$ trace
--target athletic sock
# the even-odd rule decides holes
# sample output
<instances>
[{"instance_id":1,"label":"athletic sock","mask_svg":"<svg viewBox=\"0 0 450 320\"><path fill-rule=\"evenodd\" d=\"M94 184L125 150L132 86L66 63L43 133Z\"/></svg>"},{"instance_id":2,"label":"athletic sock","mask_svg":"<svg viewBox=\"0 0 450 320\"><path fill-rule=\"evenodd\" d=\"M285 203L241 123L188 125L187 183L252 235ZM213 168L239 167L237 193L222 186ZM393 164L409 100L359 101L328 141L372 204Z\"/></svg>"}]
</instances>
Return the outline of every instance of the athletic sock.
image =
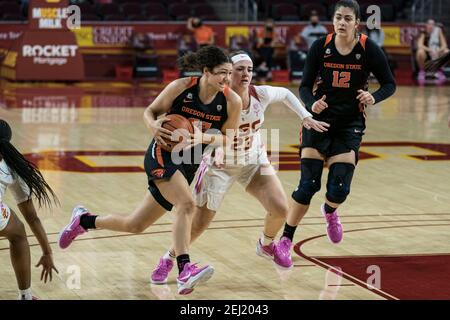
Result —
<instances>
[{"instance_id":1,"label":"athletic sock","mask_svg":"<svg viewBox=\"0 0 450 320\"><path fill-rule=\"evenodd\" d=\"M260 238L260 242L265 246L266 246L270 245L273 242L274 238L270 237L269 237L263 233L262 234Z\"/></svg>"},{"instance_id":2,"label":"athletic sock","mask_svg":"<svg viewBox=\"0 0 450 320\"><path fill-rule=\"evenodd\" d=\"M166 252L163 257L165 259L169 259L173 261L175 258L176 260L176 256L172 254L172 253L170 250Z\"/></svg>"},{"instance_id":3,"label":"athletic sock","mask_svg":"<svg viewBox=\"0 0 450 320\"><path fill-rule=\"evenodd\" d=\"M80 218L80 224L85 230L90 229L94 229L96 228L95 223L96 218L98 217L97 215L83 214Z\"/></svg>"},{"instance_id":4,"label":"athletic sock","mask_svg":"<svg viewBox=\"0 0 450 320\"><path fill-rule=\"evenodd\" d=\"M19 300L32 300L33 296L32 298L31 286L30 288L23 290L19 290Z\"/></svg>"},{"instance_id":5,"label":"athletic sock","mask_svg":"<svg viewBox=\"0 0 450 320\"><path fill-rule=\"evenodd\" d=\"M179 271L179 275L183 270L185 265L186 264L190 262L190 259L189 254L183 254L176 257L176 258Z\"/></svg>"},{"instance_id":6,"label":"athletic sock","mask_svg":"<svg viewBox=\"0 0 450 320\"><path fill-rule=\"evenodd\" d=\"M293 241L294 234L296 230L297 226L291 226L286 223L285 224L285 225L282 237L286 237L292 241Z\"/></svg>"},{"instance_id":7,"label":"athletic sock","mask_svg":"<svg viewBox=\"0 0 450 320\"><path fill-rule=\"evenodd\" d=\"M336 208L334 208L330 206L326 203L324 205L324 209L326 214L330 214L335 212Z\"/></svg>"}]
</instances>

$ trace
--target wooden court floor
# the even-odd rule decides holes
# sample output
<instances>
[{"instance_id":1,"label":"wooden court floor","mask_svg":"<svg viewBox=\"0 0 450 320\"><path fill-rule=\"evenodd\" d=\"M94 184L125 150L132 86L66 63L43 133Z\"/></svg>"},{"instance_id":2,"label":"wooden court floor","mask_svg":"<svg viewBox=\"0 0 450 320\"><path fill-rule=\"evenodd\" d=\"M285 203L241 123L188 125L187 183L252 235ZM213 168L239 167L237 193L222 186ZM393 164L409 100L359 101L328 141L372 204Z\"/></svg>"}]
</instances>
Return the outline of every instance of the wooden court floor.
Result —
<instances>
[{"instance_id":1,"label":"wooden court floor","mask_svg":"<svg viewBox=\"0 0 450 320\"><path fill-rule=\"evenodd\" d=\"M325 234L325 223L318 210L325 193L325 187L313 198L310 211L297 229L293 250L294 268L285 272L255 254L255 244L261 232L265 213L262 207L237 184L230 191L210 228L191 248L191 259L195 262L212 264L216 271L208 283L200 286L189 296L179 296L176 292L176 273L174 269L166 286L150 286L150 273L171 242L171 213L167 214L143 233L135 235L99 230L82 235L68 250L61 250L55 245L59 230L67 223L73 207L81 203L95 213L110 213L125 214L133 210L147 191L146 175L143 171L143 155L151 138L142 120L143 104L132 107L115 106L128 103L117 94L81 95L79 106L59 92L64 88L54 88L54 95L36 93L25 102L9 105L22 93L13 89L3 90L3 97L0 101L0 117L7 120L13 128L13 143L42 169L45 177L59 197L62 205L51 210L43 209L38 211L50 238L59 274L49 285L39 281L40 271L32 267L32 288L41 299L345 299L450 299L450 131L449 127L450 93L447 87L399 87L394 97L379 105L369 108L366 133L350 196L340 211L345 232L342 244L332 246ZM279 176L289 197L299 180L297 148L299 122L291 111L281 105L271 105L266 114L265 129L279 129L280 143ZM0 299L15 299L17 289L10 261L7 239L0 238ZM40 258L40 248L28 228L33 266ZM5 201L15 210L14 202L8 194ZM324 169L322 187L328 172Z\"/></svg>"}]
</instances>

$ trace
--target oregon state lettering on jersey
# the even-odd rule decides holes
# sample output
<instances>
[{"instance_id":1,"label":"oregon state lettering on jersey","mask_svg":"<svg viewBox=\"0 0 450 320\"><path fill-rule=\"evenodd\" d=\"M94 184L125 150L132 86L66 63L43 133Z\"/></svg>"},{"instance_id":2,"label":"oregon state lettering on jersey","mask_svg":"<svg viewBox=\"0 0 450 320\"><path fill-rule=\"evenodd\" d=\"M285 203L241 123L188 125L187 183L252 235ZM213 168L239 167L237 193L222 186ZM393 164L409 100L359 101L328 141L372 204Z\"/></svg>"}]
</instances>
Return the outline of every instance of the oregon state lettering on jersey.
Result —
<instances>
[{"instance_id":1,"label":"oregon state lettering on jersey","mask_svg":"<svg viewBox=\"0 0 450 320\"><path fill-rule=\"evenodd\" d=\"M189 85L174 101L168 113L169 114L178 114L183 116L191 121L195 125L205 133L208 129L213 129L220 130L227 119L227 103L226 98L229 88L226 86L224 92L218 92L212 102L208 104L203 104L199 97L199 77L192 77ZM201 123L202 127L198 127L198 123Z\"/></svg>"},{"instance_id":2,"label":"oregon state lettering on jersey","mask_svg":"<svg viewBox=\"0 0 450 320\"><path fill-rule=\"evenodd\" d=\"M360 89L367 90L367 82L370 72L366 67L366 52L365 48L367 37L366 35L360 35L358 42L350 53L344 56L339 53L335 45L335 34L329 34L321 40L323 43L323 53L321 57L321 64L319 68L317 83L317 87L314 95L316 99L320 99L324 95L326 95L326 102L329 107L320 114L320 118L324 118L336 116L347 116L358 115L364 109L356 98Z\"/></svg>"}]
</instances>

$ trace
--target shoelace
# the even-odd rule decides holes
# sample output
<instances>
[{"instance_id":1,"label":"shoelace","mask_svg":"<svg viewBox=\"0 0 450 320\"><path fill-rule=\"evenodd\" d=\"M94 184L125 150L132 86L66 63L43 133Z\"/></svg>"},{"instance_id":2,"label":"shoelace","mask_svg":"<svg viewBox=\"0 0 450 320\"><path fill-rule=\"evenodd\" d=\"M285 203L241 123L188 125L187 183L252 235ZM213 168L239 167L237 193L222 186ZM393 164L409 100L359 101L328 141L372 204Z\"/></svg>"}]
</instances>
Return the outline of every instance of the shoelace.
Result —
<instances>
[{"instance_id":1,"label":"shoelace","mask_svg":"<svg viewBox=\"0 0 450 320\"><path fill-rule=\"evenodd\" d=\"M165 261L161 261L158 266L157 271L156 269L156 273L160 274L163 273L167 273L169 268L169 263Z\"/></svg>"},{"instance_id":2,"label":"shoelace","mask_svg":"<svg viewBox=\"0 0 450 320\"><path fill-rule=\"evenodd\" d=\"M185 265L183 272L185 272L185 270L188 274L192 275L193 272L197 269L196 264L196 263L193 264L189 263L187 267Z\"/></svg>"},{"instance_id":3,"label":"shoelace","mask_svg":"<svg viewBox=\"0 0 450 320\"><path fill-rule=\"evenodd\" d=\"M83 228L80 226L78 226L74 229L69 231L75 231L70 234L70 237L72 240L76 238L78 235L83 233Z\"/></svg>"},{"instance_id":4,"label":"shoelace","mask_svg":"<svg viewBox=\"0 0 450 320\"><path fill-rule=\"evenodd\" d=\"M329 223L334 225L339 223L339 218L336 214L332 214L329 218L328 223L329 221Z\"/></svg>"},{"instance_id":5,"label":"shoelace","mask_svg":"<svg viewBox=\"0 0 450 320\"><path fill-rule=\"evenodd\" d=\"M281 251L284 255L288 255L289 253L290 246L288 241L284 240L281 240L279 244Z\"/></svg>"}]
</instances>

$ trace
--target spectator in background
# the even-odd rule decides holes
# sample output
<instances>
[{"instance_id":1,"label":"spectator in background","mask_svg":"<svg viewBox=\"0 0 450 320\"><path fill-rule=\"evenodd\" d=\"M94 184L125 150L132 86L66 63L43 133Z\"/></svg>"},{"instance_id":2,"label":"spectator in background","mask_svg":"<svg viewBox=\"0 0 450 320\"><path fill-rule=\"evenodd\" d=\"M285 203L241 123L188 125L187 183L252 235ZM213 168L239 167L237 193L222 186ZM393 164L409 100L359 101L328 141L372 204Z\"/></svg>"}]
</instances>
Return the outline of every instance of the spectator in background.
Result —
<instances>
[{"instance_id":1,"label":"spectator in background","mask_svg":"<svg viewBox=\"0 0 450 320\"><path fill-rule=\"evenodd\" d=\"M245 51L251 58L251 47L248 38L241 34L237 34L232 36L229 38L229 50L230 52L239 51Z\"/></svg>"},{"instance_id":2,"label":"spectator in background","mask_svg":"<svg viewBox=\"0 0 450 320\"><path fill-rule=\"evenodd\" d=\"M211 27L205 26L200 18L194 17L190 17L187 22L187 26L188 30L192 31L196 40L198 47L201 47L210 45L214 45L215 40L214 39L214 33Z\"/></svg>"},{"instance_id":3,"label":"spectator in background","mask_svg":"<svg viewBox=\"0 0 450 320\"><path fill-rule=\"evenodd\" d=\"M288 66L291 71L296 73L304 71L303 70L306 59L308 50L308 46L306 42L301 35L298 34L290 39L287 49L288 49Z\"/></svg>"},{"instance_id":4,"label":"spectator in background","mask_svg":"<svg viewBox=\"0 0 450 320\"><path fill-rule=\"evenodd\" d=\"M134 68L134 76L137 76L139 67L146 66L152 64L152 60L154 59L155 55L149 54L146 51L153 48L151 39L149 38L147 34L140 32L134 32L131 38L131 46L134 51L134 62L133 60Z\"/></svg>"},{"instance_id":5,"label":"spectator in background","mask_svg":"<svg viewBox=\"0 0 450 320\"><path fill-rule=\"evenodd\" d=\"M271 71L273 66L274 44L274 23L273 19L268 18L270 19L266 19L265 24L263 28L258 30L256 36L256 52L258 56L257 62L257 66L256 71L259 78L271 78Z\"/></svg>"},{"instance_id":6,"label":"spectator in background","mask_svg":"<svg viewBox=\"0 0 450 320\"><path fill-rule=\"evenodd\" d=\"M197 44L195 40L191 34L183 34L178 40L178 46L177 48L178 52L178 56L181 57L185 55L185 54L192 53L197 51Z\"/></svg>"},{"instance_id":7,"label":"spectator in background","mask_svg":"<svg viewBox=\"0 0 450 320\"><path fill-rule=\"evenodd\" d=\"M293 36L290 41L288 45L288 50L291 51L301 51L305 53L307 53L309 48L308 49L308 45L304 39L301 35L297 34L298 35Z\"/></svg>"},{"instance_id":8,"label":"spectator in background","mask_svg":"<svg viewBox=\"0 0 450 320\"><path fill-rule=\"evenodd\" d=\"M366 32L368 37L372 40L381 48L383 48L384 44L385 35L383 30L381 29L383 28L375 28L371 29L366 27Z\"/></svg>"},{"instance_id":9,"label":"spectator in background","mask_svg":"<svg viewBox=\"0 0 450 320\"><path fill-rule=\"evenodd\" d=\"M436 25L434 20L430 19L427 23L425 29L421 33L417 41L417 47L416 60L419 68L418 79L419 83L425 82L426 74L424 69L426 61L438 58L449 51L445 37L441 28ZM445 76L441 70L436 73L436 77L438 81L445 81Z\"/></svg>"},{"instance_id":10,"label":"spectator in background","mask_svg":"<svg viewBox=\"0 0 450 320\"><path fill-rule=\"evenodd\" d=\"M310 23L306 26L304 28L301 33L301 35L306 41L308 48L309 49L314 41L327 34L328 32L326 28L322 25L320 24L319 17L317 13L317 11L313 10L310 15Z\"/></svg>"},{"instance_id":11,"label":"spectator in background","mask_svg":"<svg viewBox=\"0 0 450 320\"><path fill-rule=\"evenodd\" d=\"M134 32L131 38L132 46L134 50L141 52L151 48L151 45L150 40L146 34L144 33L138 32Z\"/></svg>"},{"instance_id":12,"label":"spectator in background","mask_svg":"<svg viewBox=\"0 0 450 320\"><path fill-rule=\"evenodd\" d=\"M392 56L388 54L384 47L385 34L382 28L368 28L366 25L366 35L378 45L382 50L386 56L389 65L392 73L395 74L395 69L397 68L397 64L395 60Z\"/></svg>"}]
</instances>

